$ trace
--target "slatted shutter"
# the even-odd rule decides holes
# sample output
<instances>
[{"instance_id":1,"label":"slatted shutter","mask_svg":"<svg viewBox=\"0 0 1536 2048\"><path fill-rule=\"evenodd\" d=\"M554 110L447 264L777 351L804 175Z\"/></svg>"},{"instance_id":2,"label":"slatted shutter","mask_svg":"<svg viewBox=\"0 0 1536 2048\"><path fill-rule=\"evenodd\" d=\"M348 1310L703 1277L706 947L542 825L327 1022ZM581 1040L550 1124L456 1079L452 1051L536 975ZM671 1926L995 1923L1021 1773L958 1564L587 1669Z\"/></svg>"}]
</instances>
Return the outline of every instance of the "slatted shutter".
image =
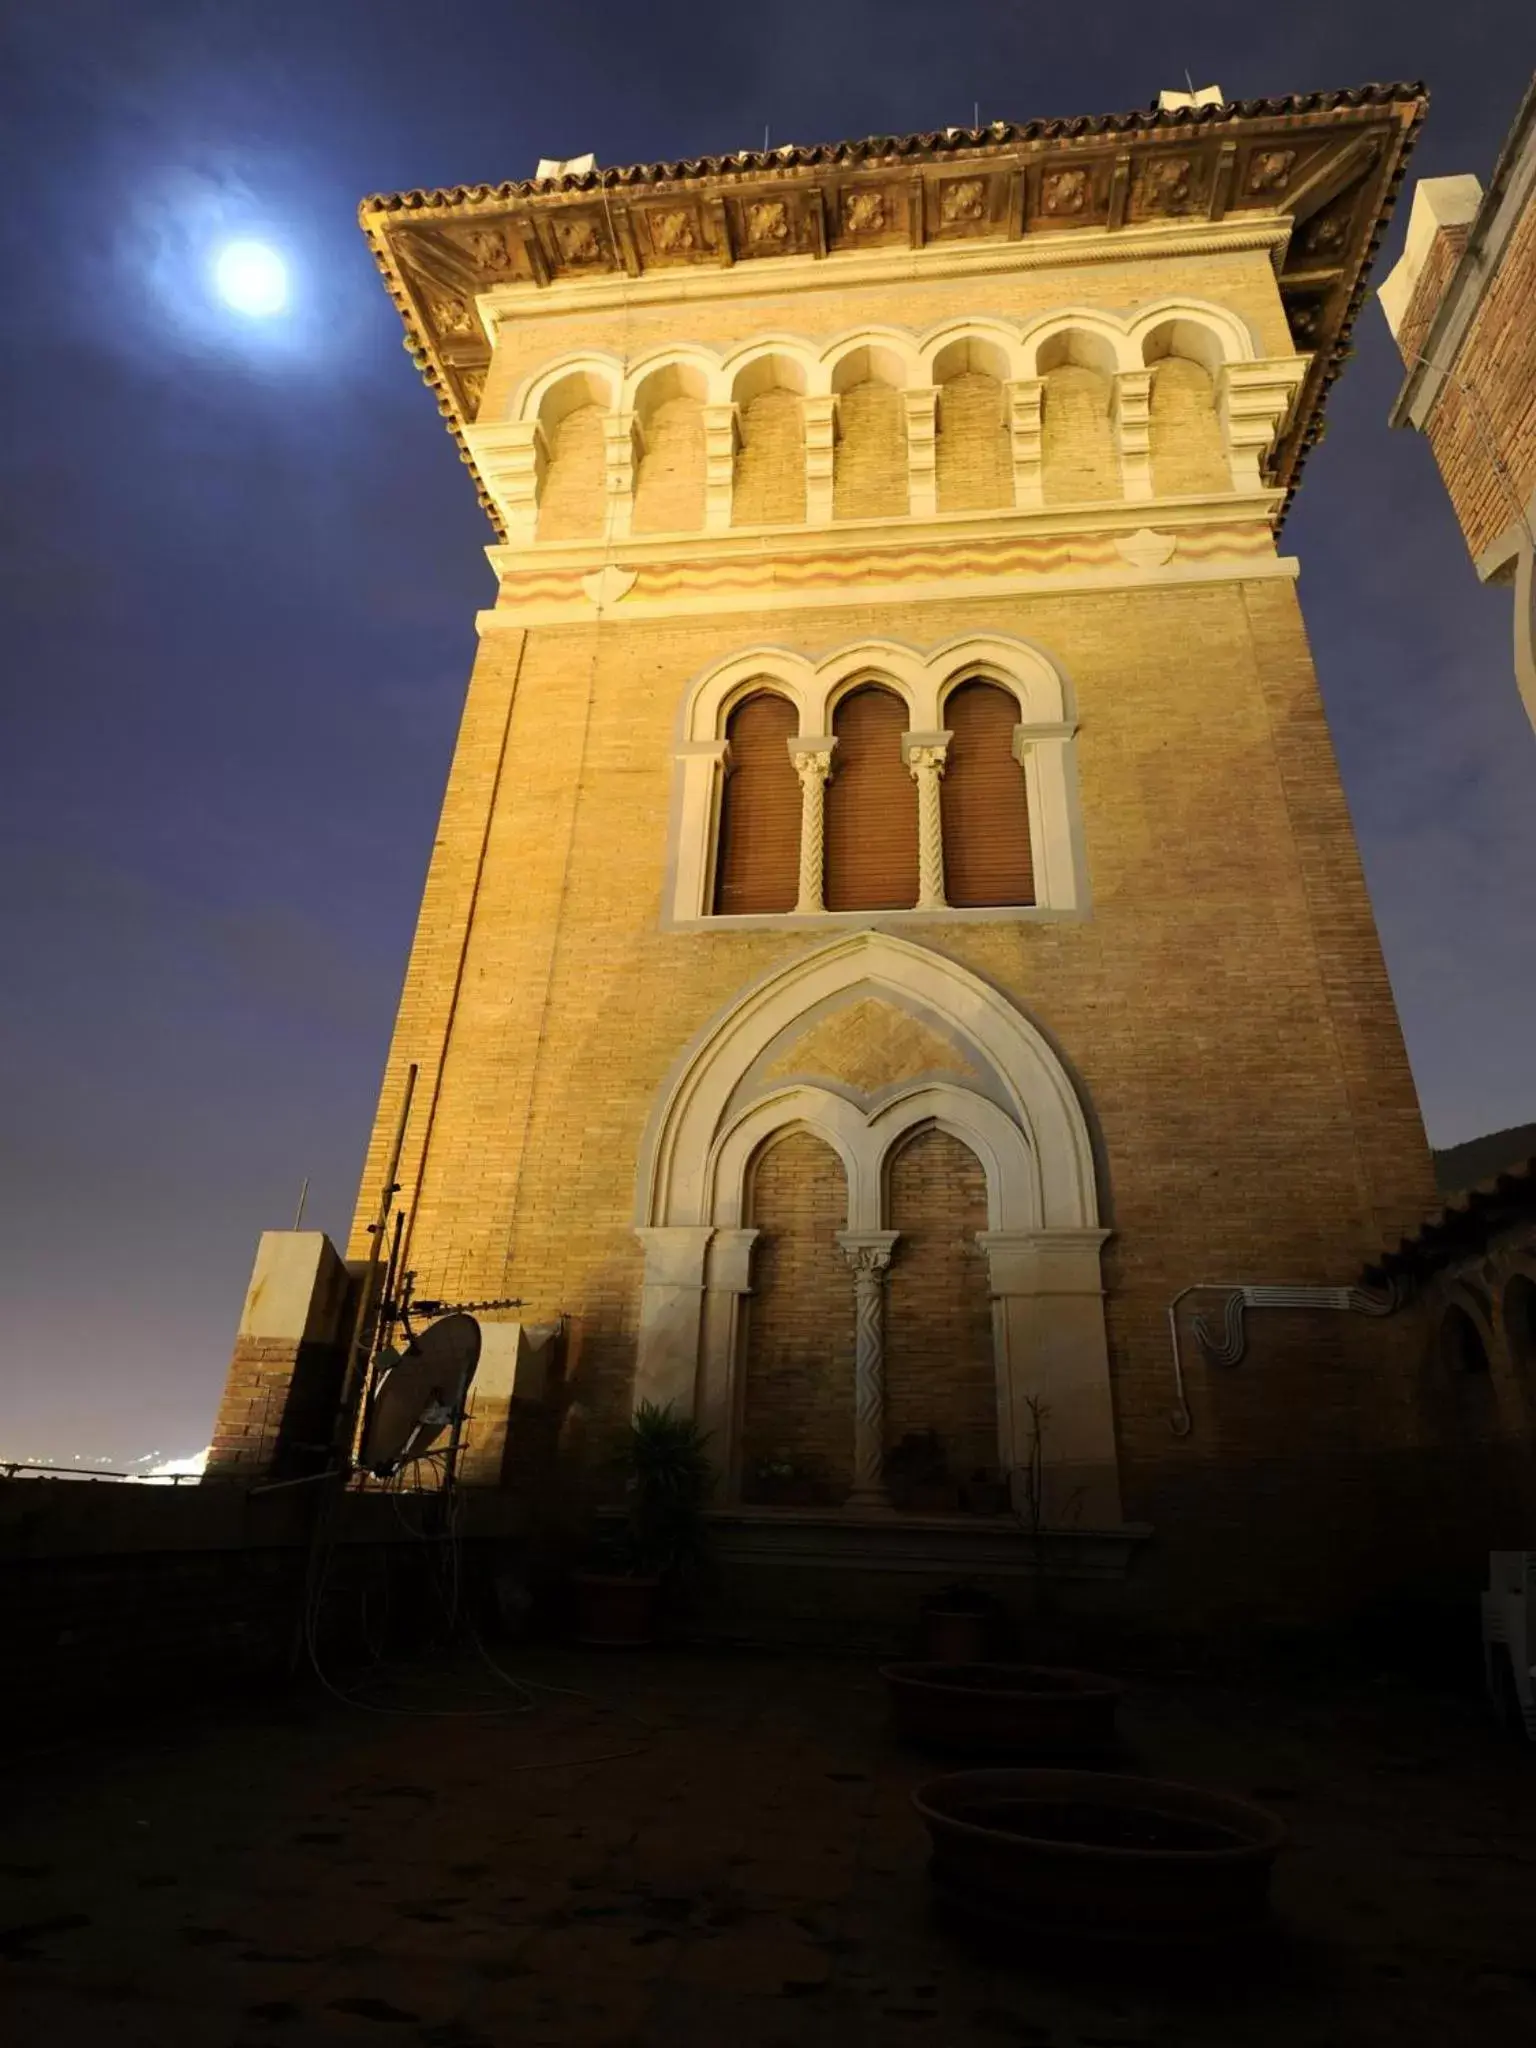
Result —
<instances>
[{"instance_id":1,"label":"slatted shutter","mask_svg":"<svg viewBox=\"0 0 1536 2048\"><path fill-rule=\"evenodd\" d=\"M894 693L877 686L863 686L841 700L832 726L837 740L826 798L826 900L829 910L913 908L919 884L916 787L902 758L901 743L907 724L906 706Z\"/></svg>"},{"instance_id":2,"label":"slatted shutter","mask_svg":"<svg viewBox=\"0 0 1536 2048\"><path fill-rule=\"evenodd\" d=\"M972 907L1033 904L1034 898L1029 823L1023 770L1012 754L1012 738L1019 711L1011 693L978 679L961 685L946 701L943 724L952 734L941 791L946 898L953 907Z\"/></svg>"},{"instance_id":3,"label":"slatted shutter","mask_svg":"<svg viewBox=\"0 0 1536 2048\"><path fill-rule=\"evenodd\" d=\"M765 691L746 698L731 714L727 728L732 767L724 785L714 904L716 915L792 913L797 902L801 804L800 786L787 746L797 729L796 709L782 697Z\"/></svg>"}]
</instances>

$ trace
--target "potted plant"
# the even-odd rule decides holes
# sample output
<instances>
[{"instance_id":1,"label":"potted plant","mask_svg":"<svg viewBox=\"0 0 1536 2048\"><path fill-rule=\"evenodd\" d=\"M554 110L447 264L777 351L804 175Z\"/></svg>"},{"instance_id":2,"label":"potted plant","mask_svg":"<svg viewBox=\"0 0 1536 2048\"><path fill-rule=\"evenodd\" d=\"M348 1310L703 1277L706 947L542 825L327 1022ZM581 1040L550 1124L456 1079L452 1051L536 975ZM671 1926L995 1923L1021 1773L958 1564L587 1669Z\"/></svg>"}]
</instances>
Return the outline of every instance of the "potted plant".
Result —
<instances>
[{"instance_id":1,"label":"potted plant","mask_svg":"<svg viewBox=\"0 0 1536 2048\"><path fill-rule=\"evenodd\" d=\"M923 1657L932 1662L944 1664L965 1664L985 1662L991 1650L1001 1610L997 1599L970 1579L949 1584L924 1598L922 1614Z\"/></svg>"},{"instance_id":2,"label":"potted plant","mask_svg":"<svg viewBox=\"0 0 1536 2048\"><path fill-rule=\"evenodd\" d=\"M620 1459L625 1475L626 1511L621 1525L601 1548L594 1569L576 1574L579 1640L590 1644L634 1646L654 1641L663 1602L677 1599L699 1575L707 1553L703 1512L713 1480L705 1449L707 1436L691 1418L674 1412L670 1404L641 1403L633 1416Z\"/></svg>"},{"instance_id":3,"label":"potted plant","mask_svg":"<svg viewBox=\"0 0 1536 2048\"><path fill-rule=\"evenodd\" d=\"M949 1473L943 1443L937 1431L931 1428L923 1431L906 1433L884 1459L884 1475L893 1506L911 1511L942 1512L953 1511L957 1503L957 1488Z\"/></svg>"},{"instance_id":4,"label":"potted plant","mask_svg":"<svg viewBox=\"0 0 1536 2048\"><path fill-rule=\"evenodd\" d=\"M777 1453L759 1460L751 1469L752 1499L763 1505L792 1506L815 1505L818 1492L814 1478L786 1454Z\"/></svg>"}]
</instances>

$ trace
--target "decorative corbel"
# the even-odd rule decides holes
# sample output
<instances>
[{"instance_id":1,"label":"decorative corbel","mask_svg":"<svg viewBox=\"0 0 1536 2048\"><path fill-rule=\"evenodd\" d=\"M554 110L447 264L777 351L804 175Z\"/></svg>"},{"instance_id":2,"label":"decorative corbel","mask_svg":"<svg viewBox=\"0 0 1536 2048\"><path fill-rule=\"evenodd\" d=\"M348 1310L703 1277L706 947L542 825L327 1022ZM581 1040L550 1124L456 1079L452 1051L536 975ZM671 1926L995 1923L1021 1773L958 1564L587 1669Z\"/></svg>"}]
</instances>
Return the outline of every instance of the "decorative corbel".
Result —
<instances>
[{"instance_id":1,"label":"decorative corbel","mask_svg":"<svg viewBox=\"0 0 1536 2048\"><path fill-rule=\"evenodd\" d=\"M1217 379L1217 409L1234 490L1247 493L1265 489L1262 466L1283 433L1307 373L1310 357L1298 356L1222 364Z\"/></svg>"},{"instance_id":2,"label":"decorative corbel","mask_svg":"<svg viewBox=\"0 0 1536 2048\"><path fill-rule=\"evenodd\" d=\"M469 425L463 432L481 479L504 520L509 545L530 544L536 536L539 501L550 454L542 426L536 421Z\"/></svg>"}]
</instances>

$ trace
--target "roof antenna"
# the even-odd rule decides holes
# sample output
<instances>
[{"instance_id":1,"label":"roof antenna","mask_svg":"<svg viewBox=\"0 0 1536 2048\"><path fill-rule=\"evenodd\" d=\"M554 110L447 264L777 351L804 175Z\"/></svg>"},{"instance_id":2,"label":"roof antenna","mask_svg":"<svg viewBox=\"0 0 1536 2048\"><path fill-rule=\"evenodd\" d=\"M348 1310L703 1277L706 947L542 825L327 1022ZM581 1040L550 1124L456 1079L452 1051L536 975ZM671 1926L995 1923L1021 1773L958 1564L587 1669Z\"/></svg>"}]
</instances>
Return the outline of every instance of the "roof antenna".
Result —
<instances>
[{"instance_id":1,"label":"roof antenna","mask_svg":"<svg viewBox=\"0 0 1536 2048\"><path fill-rule=\"evenodd\" d=\"M979 109L979 100L973 103L973 130L980 130Z\"/></svg>"},{"instance_id":2,"label":"roof antenna","mask_svg":"<svg viewBox=\"0 0 1536 2048\"><path fill-rule=\"evenodd\" d=\"M1185 67L1185 74L1187 87L1192 99L1195 93L1195 89L1193 85L1192 77L1187 67Z\"/></svg>"},{"instance_id":3,"label":"roof antenna","mask_svg":"<svg viewBox=\"0 0 1536 2048\"><path fill-rule=\"evenodd\" d=\"M769 125L765 123L763 145L763 154L769 153L770 139L770 129Z\"/></svg>"}]
</instances>

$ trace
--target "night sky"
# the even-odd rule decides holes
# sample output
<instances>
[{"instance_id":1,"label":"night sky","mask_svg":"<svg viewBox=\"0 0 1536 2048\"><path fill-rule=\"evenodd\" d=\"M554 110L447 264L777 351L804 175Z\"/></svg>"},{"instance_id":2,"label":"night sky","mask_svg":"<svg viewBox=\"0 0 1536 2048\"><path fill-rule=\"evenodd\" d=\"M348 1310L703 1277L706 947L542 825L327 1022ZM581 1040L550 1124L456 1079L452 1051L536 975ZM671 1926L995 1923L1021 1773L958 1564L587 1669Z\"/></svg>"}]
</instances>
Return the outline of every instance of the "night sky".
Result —
<instances>
[{"instance_id":1,"label":"night sky","mask_svg":"<svg viewBox=\"0 0 1536 2048\"><path fill-rule=\"evenodd\" d=\"M345 1232L474 643L472 614L492 600L487 527L354 222L365 193L532 175L537 158L593 151L604 165L800 142L970 123L1146 107L1161 87L1218 82L1230 98L1423 77L1433 100L1413 174L1489 173L1536 52L1528 0L1349 0L1346 4L1025 6L970 0L777 0L772 7L542 7L420 0L16 0L0 33L4 378L0 432L4 677L0 881L4 1341L0 1456L125 1461L204 1444L259 1230L289 1225L306 1175L310 1224ZM1508 595L1481 593L1425 443L1385 425L1400 370L1374 301L1286 531L1432 1142L1442 1145L1536 1117L1536 747L1511 678ZM261 323L216 308L206 274L217 246L236 233L275 241L294 267L292 313ZM1402 246L1404 203L1375 281Z\"/></svg>"}]
</instances>

